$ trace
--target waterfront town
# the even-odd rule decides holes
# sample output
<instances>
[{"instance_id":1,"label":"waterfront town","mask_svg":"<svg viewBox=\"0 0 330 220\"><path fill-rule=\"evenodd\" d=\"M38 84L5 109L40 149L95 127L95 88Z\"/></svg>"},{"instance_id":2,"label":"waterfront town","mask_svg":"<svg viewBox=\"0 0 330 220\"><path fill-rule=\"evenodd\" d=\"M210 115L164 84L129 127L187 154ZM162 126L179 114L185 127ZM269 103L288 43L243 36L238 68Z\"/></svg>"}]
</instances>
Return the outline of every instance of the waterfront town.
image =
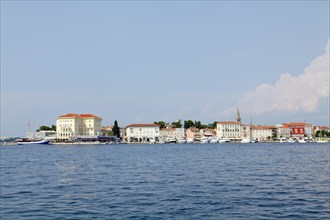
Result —
<instances>
[{"instance_id":1,"label":"waterfront town","mask_svg":"<svg viewBox=\"0 0 330 220\"><path fill-rule=\"evenodd\" d=\"M124 127L119 127L116 120L114 125L108 126L102 126L102 118L92 114L80 114L72 113L61 115L56 118L56 125L52 129L38 130L35 132L28 131L24 140L39 140L48 139L47 143L59 144L76 143L174 143L213 143L236 142L246 143L261 142L271 142L275 141L282 142L301 142L299 143L313 142L328 143L329 139L330 127L310 124L303 122L289 122L276 125L263 125L243 124L240 115L238 107L233 121L223 121L215 122L209 126L202 126L200 122L184 121L183 125L180 120L172 123L158 122L142 124L130 124Z\"/></svg>"}]
</instances>

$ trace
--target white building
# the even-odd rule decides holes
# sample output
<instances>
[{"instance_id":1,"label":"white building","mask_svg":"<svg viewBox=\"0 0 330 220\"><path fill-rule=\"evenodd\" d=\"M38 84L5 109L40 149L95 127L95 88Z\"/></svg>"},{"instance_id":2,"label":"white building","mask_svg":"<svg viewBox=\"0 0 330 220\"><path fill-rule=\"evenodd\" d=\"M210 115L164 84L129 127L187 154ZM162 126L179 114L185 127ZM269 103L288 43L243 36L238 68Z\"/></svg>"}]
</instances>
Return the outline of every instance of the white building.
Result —
<instances>
[{"instance_id":1,"label":"white building","mask_svg":"<svg viewBox=\"0 0 330 220\"><path fill-rule=\"evenodd\" d=\"M99 117L91 114L73 114L69 113L71 114L62 115L58 117L57 116L56 125L57 138L60 139L67 139L71 137L84 136L92 136L101 135L101 126L102 118Z\"/></svg>"},{"instance_id":2,"label":"white building","mask_svg":"<svg viewBox=\"0 0 330 220\"><path fill-rule=\"evenodd\" d=\"M160 133L160 126L156 124L131 124L126 127L126 137L129 142L136 140L141 142L142 141L146 141L151 138L158 138Z\"/></svg>"},{"instance_id":3,"label":"white building","mask_svg":"<svg viewBox=\"0 0 330 220\"><path fill-rule=\"evenodd\" d=\"M227 138L233 140L240 140L241 138L241 129L240 122L230 121L225 121L223 122L217 122L217 129L216 127L217 134L217 138L221 139L223 138Z\"/></svg>"},{"instance_id":4,"label":"white building","mask_svg":"<svg viewBox=\"0 0 330 220\"><path fill-rule=\"evenodd\" d=\"M289 139L290 137L290 127L281 125L277 125L276 128L277 139Z\"/></svg>"},{"instance_id":5,"label":"white building","mask_svg":"<svg viewBox=\"0 0 330 220\"><path fill-rule=\"evenodd\" d=\"M271 140L272 138L276 133L276 127L274 126L251 126L251 130L252 138L253 139L260 141L262 141Z\"/></svg>"}]
</instances>

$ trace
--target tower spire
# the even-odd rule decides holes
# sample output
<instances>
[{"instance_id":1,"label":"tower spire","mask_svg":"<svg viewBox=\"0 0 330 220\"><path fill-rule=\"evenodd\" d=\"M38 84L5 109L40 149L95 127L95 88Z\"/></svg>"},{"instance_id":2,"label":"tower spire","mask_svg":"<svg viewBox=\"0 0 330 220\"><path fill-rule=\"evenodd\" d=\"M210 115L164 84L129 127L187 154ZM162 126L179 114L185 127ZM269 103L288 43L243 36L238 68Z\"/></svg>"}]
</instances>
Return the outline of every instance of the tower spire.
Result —
<instances>
[{"instance_id":1,"label":"tower spire","mask_svg":"<svg viewBox=\"0 0 330 220\"><path fill-rule=\"evenodd\" d=\"M237 123L238 122L241 123L241 119L238 107L237 108L235 119Z\"/></svg>"}]
</instances>

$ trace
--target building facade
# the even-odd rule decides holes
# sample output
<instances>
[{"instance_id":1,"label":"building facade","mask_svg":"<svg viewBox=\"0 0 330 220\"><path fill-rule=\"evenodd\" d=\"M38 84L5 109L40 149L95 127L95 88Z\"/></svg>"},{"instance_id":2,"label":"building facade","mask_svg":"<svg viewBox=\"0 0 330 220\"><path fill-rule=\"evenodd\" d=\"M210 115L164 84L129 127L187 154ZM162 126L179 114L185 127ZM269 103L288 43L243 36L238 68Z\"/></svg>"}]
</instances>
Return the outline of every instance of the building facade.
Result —
<instances>
[{"instance_id":1,"label":"building facade","mask_svg":"<svg viewBox=\"0 0 330 220\"><path fill-rule=\"evenodd\" d=\"M283 123L282 126L290 129L290 137L293 138L298 138L298 139L306 137L311 138L313 133L313 126L310 124L303 123L299 122L291 122L289 123Z\"/></svg>"},{"instance_id":2,"label":"building facade","mask_svg":"<svg viewBox=\"0 0 330 220\"><path fill-rule=\"evenodd\" d=\"M155 138L159 138L160 132L160 126L156 124L131 124L127 126L126 127L126 135L125 139L129 142L137 141L140 142L147 141L152 138L155 139Z\"/></svg>"},{"instance_id":3,"label":"building facade","mask_svg":"<svg viewBox=\"0 0 330 220\"><path fill-rule=\"evenodd\" d=\"M268 141L275 137L276 133L276 127L274 126L251 126L251 129L252 139L260 141Z\"/></svg>"},{"instance_id":4,"label":"building facade","mask_svg":"<svg viewBox=\"0 0 330 220\"><path fill-rule=\"evenodd\" d=\"M216 127L217 134L217 138L221 139L225 139L224 138L236 141L241 139L241 127L240 122L232 121L226 121L222 122L217 122L217 129Z\"/></svg>"},{"instance_id":5,"label":"building facade","mask_svg":"<svg viewBox=\"0 0 330 220\"><path fill-rule=\"evenodd\" d=\"M202 133L199 131L201 130L194 127L192 127L187 129L186 128L185 135L186 133L186 137L187 139L196 140L200 140L202 137Z\"/></svg>"},{"instance_id":6,"label":"building facade","mask_svg":"<svg viewBox=\"0 0 330 220\"><path fill-rule=\"evenodd\" d=\"M68 139L73 137L84 136L95 136L103 134L101 130L102 128L101 124L103 119L99 117L91 114L73 114L72 113L63 115L57 117L56 122L56 129L57 139Z\"/></svg>"}]
</instances>

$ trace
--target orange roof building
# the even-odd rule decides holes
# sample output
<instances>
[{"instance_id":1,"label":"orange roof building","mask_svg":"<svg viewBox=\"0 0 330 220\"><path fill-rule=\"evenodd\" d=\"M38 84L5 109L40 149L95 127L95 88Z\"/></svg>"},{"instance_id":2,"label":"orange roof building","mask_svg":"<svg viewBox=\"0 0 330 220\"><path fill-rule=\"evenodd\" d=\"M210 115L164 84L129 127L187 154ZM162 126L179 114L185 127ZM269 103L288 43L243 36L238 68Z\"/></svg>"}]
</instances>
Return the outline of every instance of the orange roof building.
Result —
<instances>
[{"instance_id":1,"label":"orange roof building","mask_svg":"<svg viewBox=\"0 0 330 220\"><path fill-rule=\"evenodd\" d=\"M84 114L68 113L70 114L66 114L58 116L56 120L56 126L57 138L60 139L66 139L73 138L79 136L95 136L100 135L102 134L101 130L102 128L101 124L102 122L102 118L94 115L92 114Z\"/></svg>"}]
</instances>

